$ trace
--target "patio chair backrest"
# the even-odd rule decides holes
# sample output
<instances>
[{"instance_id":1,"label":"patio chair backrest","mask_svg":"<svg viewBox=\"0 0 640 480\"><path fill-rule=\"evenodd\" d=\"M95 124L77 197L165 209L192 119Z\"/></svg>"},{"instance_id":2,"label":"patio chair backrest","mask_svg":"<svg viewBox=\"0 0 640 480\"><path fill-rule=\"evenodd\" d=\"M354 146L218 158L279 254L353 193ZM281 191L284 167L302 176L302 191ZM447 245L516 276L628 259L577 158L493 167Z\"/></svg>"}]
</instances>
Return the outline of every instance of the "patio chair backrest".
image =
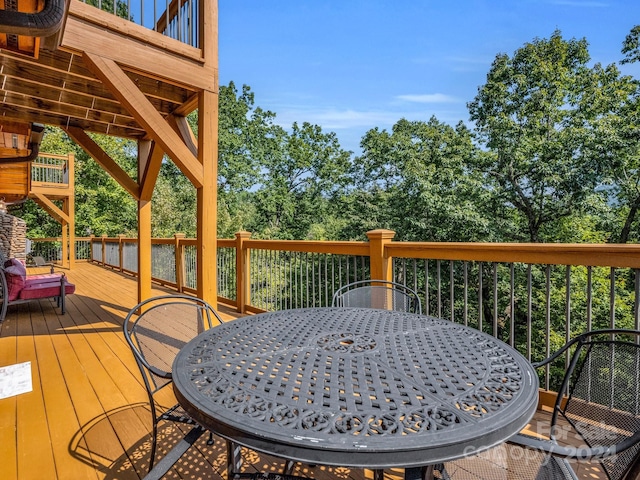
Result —
<instances>
[{"instance_id":1,"label":"patio chair backrest","mask_svg":"<svg viewBox=\"0 0 640 480\"><path fill-rule=\"evenodd\" d=\"M562 441L563 429L553 429L560 415L570 422L588 445L612 446L618 444L640 430L640 332L632 331L613 334L608 331L594 331L579 336L565 378L563 386L560 391L567 393L566 403L557 402L552 420L552 429L557 440ZM640 453L640 443L619 454L600 461L610 479L622 479L634 463L636 458Z\"/></svg>"},{"instance_id":2,"label":"patio chair backrest","mask_svg":"<svg viewBox=\"0 0 640 480\"><path fill-rule=\"evenodd\" d=\"M345 307L378 308L383 309L417 313L422 314L421 302L416 292L410 288L404 285L393 281L371 280L363 280L350 283L342 287L335 292L332 301L332 306Z\"/></svg>"},{"instance_id":3,"label":"patio chair backrest","mask_svg":"<svg viewBox=\"0 0 640 480\"><path fill-rule=\"evenodd\" d=\"M200 299L184 295L167 295L152 298L140 303L129 312L123 326L125 337L131 347L146 384L148 390L151 395L171 381L171 368L176 355L183 346L206 328L223 322L216 311L207 303Z\"/></svg>"}]
</instances>

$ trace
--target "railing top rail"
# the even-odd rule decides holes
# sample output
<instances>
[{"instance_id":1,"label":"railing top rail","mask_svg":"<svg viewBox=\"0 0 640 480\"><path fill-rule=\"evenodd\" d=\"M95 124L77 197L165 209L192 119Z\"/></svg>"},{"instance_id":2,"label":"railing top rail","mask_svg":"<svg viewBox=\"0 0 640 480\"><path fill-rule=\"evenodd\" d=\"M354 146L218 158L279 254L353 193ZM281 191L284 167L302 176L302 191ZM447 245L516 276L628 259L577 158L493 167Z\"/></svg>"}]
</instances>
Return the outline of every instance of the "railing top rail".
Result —
<instances>
[{"instance_id":1,"label":"railing top rail","mask_svg":"<svg viewBox=\"0 0 640 480\"><path fill-rule=\"evenodd\" d=\"M38 159L42 158L47 159L57 159L66 161L69 160L70 155L68 154L65 155L61 154L42 153L38 153L38 156L31 162L33 163L37 163Z\"/></svg>"},{"instance_id":2,"label":"railing top rail","mask_svg":"<svg viewBox=\"0 0 640 480\"><path fill-rule=\"evenodd\" d=\"M245 244L248 248L270 250L280 250L315 253L343 254L352 255L368 255L370 252L369 242L361 241L335 241L287 240L256 240L250 239L245 241Z\"/></svg>"},{"instance_id":3,"label":"railing top rail","mask_svg":"<svg viewBox=\"0 0 640 480\"><path fill-rule=\"evenodd\" d=\"M640 245L636 244L560 244L538 243L480 243L432 242L392 242L385 245L391 256L406 258L417 258L515 263L570 265L618 267L640 268Z\"/></svg>"}]
</instances>

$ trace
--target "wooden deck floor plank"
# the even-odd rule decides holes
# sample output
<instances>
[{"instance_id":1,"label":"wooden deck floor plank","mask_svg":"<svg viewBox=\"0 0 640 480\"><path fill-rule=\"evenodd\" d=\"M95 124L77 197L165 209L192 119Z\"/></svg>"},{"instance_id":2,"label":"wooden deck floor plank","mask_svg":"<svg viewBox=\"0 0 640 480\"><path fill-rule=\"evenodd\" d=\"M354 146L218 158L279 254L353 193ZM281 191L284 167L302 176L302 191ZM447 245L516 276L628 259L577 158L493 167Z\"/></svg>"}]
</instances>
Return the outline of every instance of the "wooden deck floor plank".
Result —
<instances>
[{"instance_id":1,"label":"wooden deck floor plank","mask_svg":"<svg viewBox=\"0 0 640 480\"><path fill-rule=\"evenodd\" d=\"M3 399L0 399L0 446L0 478L12 479L17 477L17 453L16 449L17 443L17 398L14 396ZM0 366L8 366L17 363L17 322L18 316L15 314L8 314L0 326Z\"/></svg>"},{"instance_id":2,"label":"wooden deck floor plank","mask_svg":"<svg viewBox=\"0 0 640 480\"><path fill-rule=\"evenodd\" d=\"M49 429L44 400L41 389L35 338L31 323L30 304L16 306L23 314L18 321L16 334L18 343L17 362L31 362L31 369L33 392L17 395L17 442L20 447L17 451L17 470L18 478L35 478L55 471L55 465L52 447L49 441ZM42 317L37 312L33 312L37 322Z\"/></svg>"},{"instance_id":3,"label":"wooden deck floor plank","mask_svg":"<svg viewBox=\"0 0 640 480\"><path fill-rule=\"evenodd\" d=\"M151 425L146 392L132 354L121 332L122 319L105 310L95 302L87 301L87 296L78 295L74 303L68 307L69 318L83 327L75 330L76 334L84 336L90 349L84 351L84 364L99 362L106 367L94 387L100 398L106 411L110 412L119 411L119 415L112 415L108 418L126 450L140 443L148 443ZM131 405L145 405L146 411L140 408L131 410L137 417L131 416L125 421L120 421L123 417L121 410ZM70 319L68 324L63 327L69 330L73 328ZM149 464L147 458L145 466ZM146 454L148 458L148 447Z\"/></svg>"},{"instance_id":4,"label":"wooden deck floor plank","mask_svg":"<svg viewBox=\"0 0 640 480\"><path fill-rule=\"evenodd\" d=\"M80 429L75 407L71 399L58 358L58 353L64 353L65 349L60 344L65 341L55 329L49 327L58 323L57 317L58 311L45 304L43 308L43 319L35 318L32 314L32 324L38 357L47 361L39 361L37 366L41 380L40 386L44 400L49 425L50 437L57 471L76 479L97 479L96 469L84 462L80 462L69 456L69 448L74 437Z\"/></svg>"},{"instance_id":5,"label":"wooden deck floor plank","mask_svg":"<svg viewBox=\"0 0 640 480\"><path fill-rule=\"evenodd\" d=\"M68 439L69 450L74 460L93 466L96 472L109 468L112 462L107 459L116 459L124 456L124 450L117 435L108 421L101 421L107 417L104 409L90 379L93 373L83 363L82 357L78 355L78 350L82 350L82 343L86 341L83 336L79 334L72 329L66 330L63 320L68 321L70 315L61 315L54 318L50 318L47 324L51 330L56 346L56 352L69 394L76 413L78 426L73 436ZM98 478L105 478L99 475Z\"/></svg>"}]
</instances>

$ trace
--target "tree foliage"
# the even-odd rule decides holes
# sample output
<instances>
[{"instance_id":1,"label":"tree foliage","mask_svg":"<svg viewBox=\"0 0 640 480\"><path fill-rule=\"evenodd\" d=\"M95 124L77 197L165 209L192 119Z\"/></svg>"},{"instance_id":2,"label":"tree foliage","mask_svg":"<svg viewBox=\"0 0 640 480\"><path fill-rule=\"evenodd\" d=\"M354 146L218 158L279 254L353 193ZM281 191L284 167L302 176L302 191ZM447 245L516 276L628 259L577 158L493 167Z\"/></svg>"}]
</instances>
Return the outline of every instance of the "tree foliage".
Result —
<instances>
[{"instance_id":1,"label":"tree foliage","mask_svg":"<svg viewBox=\"0 0 640 480\"><path fill-rule=\"evenodd\" d=\"M468 106L479 137L490 153L481 167L492 181L497 195L523 218L528 240L536 242L552 238L551 229L545 228L558 220L584 210L584 201L600 183L604 166L598 151L598 125L602 117L611 113L606 102L617 100L601 97L603 90L617 93L610 85L618 80L618 75L598 65L589 68L589 57L586 39L565 41L558 30L548 39L536 39L516 51L513 56L502 54L497 55L487 76L487 83L480 88L477 96Z\"/></svg>"}]
</instances>

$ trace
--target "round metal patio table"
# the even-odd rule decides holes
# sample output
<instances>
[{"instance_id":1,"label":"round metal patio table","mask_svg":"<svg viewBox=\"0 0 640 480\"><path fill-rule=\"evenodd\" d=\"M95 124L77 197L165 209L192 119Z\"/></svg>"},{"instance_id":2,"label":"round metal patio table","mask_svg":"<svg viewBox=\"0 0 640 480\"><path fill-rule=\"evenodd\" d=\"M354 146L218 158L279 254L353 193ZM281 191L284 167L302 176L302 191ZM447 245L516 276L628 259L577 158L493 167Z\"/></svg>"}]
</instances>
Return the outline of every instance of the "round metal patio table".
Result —
<instances>
[{"instance_id":1,"label":"round metal patio table","mask_svg":"<svg viewBox=\"0 0 640 480\"><path fill-rule=\"evenodd\" d=\"M422 315L385 310L354 308L312 308L279 311L244 317L207 330L187 344L176 357L173 368L174 390L181 405L202 425L239 445L291 460L314 464L380 469L394 467L410 468L427 466L473 454L501 443L525 427L535 412L538 398L538 378L531 364L513 348L491 336L459 324Z\"/></svg>"}]
</instances>

